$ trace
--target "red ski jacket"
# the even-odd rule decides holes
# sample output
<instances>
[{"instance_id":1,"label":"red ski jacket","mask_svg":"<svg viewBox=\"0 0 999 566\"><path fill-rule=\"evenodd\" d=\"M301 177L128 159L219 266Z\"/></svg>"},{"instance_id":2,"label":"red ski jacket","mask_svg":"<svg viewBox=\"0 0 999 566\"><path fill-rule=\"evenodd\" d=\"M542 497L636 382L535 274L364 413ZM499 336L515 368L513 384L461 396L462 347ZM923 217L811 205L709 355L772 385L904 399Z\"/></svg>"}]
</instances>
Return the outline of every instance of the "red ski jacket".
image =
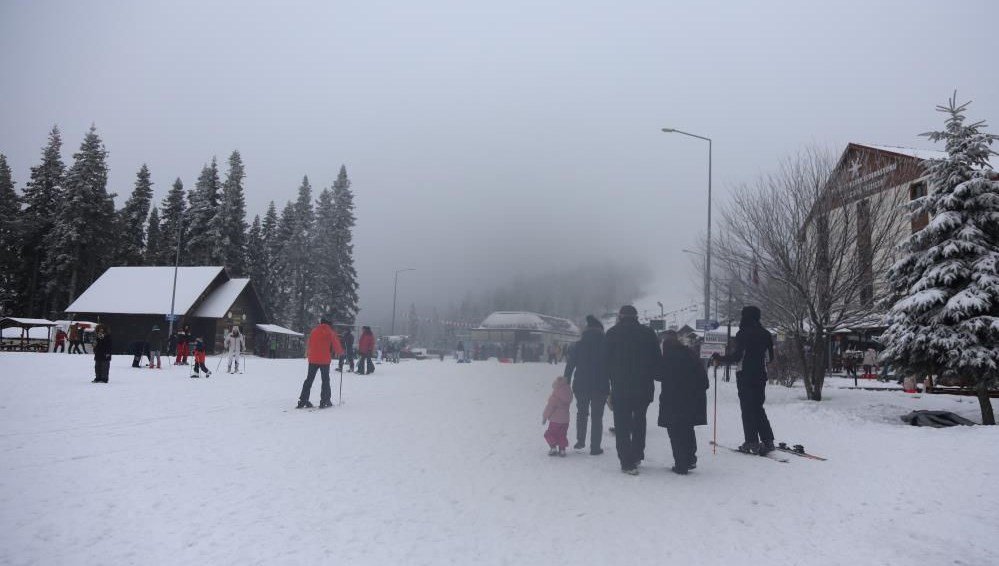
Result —
<instances>
[{"instance_id":1,"label":"red ski jacket","mask_svg":"<svg viewBox=\"0 0 999 566\"><path fill-rule=\"evenodd\" d=\"M311 364L327 365L331 363L332 357L331 353L335 352L337 357L341 356L344 352L343 348L335 331L328 324L319 324L311 331L308 342L307 352L308 362Z\"/></svg>"},{"instance_id":2,"label":"red ski jacket","mask_svg":"<svg viewBox=\"0 0 999 566\"><path fill-rule=\"evenodd\" d=\"M371 333L363 333L360 338L358 346L358 350L361 355L369 356L374 352L375 342L374 335Z\"/></svg>"}]
</instances>

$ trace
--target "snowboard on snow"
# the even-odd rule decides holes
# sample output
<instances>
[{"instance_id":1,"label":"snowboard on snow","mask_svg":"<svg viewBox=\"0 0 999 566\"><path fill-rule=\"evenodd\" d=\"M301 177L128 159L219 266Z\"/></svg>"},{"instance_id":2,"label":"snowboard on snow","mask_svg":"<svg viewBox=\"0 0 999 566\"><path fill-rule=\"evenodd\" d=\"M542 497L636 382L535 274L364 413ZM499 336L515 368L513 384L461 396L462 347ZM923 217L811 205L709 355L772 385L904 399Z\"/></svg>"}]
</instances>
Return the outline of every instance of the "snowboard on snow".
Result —
<instances>
[{"instance_id":1,"label":"snowboard on snow","mask_svg":"<svg viewBox=\"0 0 999 566\"><path fill-rule=\"evenodd\" d=\"M710 440L708 444L728 450L735 453L752 456L759 458L760 457L782 463L788 463L791 461L784 457L778 455L772 452L762 456L759 455L741 451L733 447L720 444Z\"/></svg>"}]
</instances>

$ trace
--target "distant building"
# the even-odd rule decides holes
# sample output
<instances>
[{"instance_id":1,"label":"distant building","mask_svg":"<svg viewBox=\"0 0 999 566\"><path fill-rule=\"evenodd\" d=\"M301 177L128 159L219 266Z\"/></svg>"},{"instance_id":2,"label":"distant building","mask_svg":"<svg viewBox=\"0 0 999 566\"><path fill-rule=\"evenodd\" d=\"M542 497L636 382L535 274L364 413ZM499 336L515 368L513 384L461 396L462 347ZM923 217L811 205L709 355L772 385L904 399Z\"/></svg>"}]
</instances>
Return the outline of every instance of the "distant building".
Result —
<instances>
[{"instance_id":1,"label":"distant building","mask_svg":"<svg viewBox=\"0 0 999 566\"><path fill-rule=\"evenodd\" d=\"M127 353L132 342L145 340L153 326L159 326L165 343L167 339L174 275L173 266L152 266L148 267L111 267L65 310L76 318L84 318L108 324L112 333L115 353ZM174 329L189 325L194 336L203 338L210 353L222 351L224 334L233 324L238 325L245 336L248 350L265 351L263 339L255 348L254 340L261 332L257 325L266 325L270 321L250 279L230 278L222 266L178 267L173 312L176 316ZM269 324L263 328L273 332L279 328Z\"/></svg>"},{"instance_id":2,"label":"distant building","mask_svg":"<svg viewBox=\"0 0 999 566\"><path fill-rule=\"evenodd\" d=\"M518 312L493 312L478 327L471 330L471 336L474 341L498 344L567 344L578 340L580 336L579 328L570 320L531 312L516 311Z\"/></svg>"}]
</instances>

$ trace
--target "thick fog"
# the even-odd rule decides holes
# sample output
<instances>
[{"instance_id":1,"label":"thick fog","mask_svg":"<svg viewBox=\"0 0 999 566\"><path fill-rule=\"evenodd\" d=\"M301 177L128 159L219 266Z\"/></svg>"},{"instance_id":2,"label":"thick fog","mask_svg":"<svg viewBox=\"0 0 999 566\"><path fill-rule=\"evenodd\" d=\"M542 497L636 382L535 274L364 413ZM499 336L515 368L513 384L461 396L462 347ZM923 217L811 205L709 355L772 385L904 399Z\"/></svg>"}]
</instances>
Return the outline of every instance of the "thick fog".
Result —
<instances>
[{"instance_id":1,"label":"thick fog","mask_svg":"<svg viewBox=\"0 0 999 566\"><path fill-rule=\"evenodd\" d=\"M361 283L362 319L384 321L390 312L395 269L417 268L400 275L399 311L458 302L465 296L515 279L599 264L609 258L649 267L645 300L675 308L696 300L701 292L690 256L680 250L695 246L706 224L707 143L659 130L670 126L713 138L715 204L720 205L729 187L752 178L788 154L815 143L838 152L848 141L932 147L917 135L942 123L934 108L954 91L974 101L969 114L999 127L999 80L994 59L998 4L986 0L947 3L843 2L665 3L661 2L363 2L280 2L267 6L244 2L0 2L0 144L21 189L53 123L62 128L67 161L93 121L110 152L110 190L127 197L140 164L150 164L158 203L176 176L191 188L203 163L239 148L246 164L249 221L270 202L292 200L304 173L317 189L330 184L345 163L356 195L355 255Z\"/></svg>"}]
</instances>

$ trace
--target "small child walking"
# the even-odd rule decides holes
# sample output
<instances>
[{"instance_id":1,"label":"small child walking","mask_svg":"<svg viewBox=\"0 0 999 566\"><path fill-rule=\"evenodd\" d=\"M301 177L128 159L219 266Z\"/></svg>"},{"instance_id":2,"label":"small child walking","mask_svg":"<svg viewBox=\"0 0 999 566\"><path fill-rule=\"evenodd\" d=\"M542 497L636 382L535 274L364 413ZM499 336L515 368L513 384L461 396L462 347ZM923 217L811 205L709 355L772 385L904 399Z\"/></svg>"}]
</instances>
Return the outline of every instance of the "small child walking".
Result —
<instances>
[{"instance_id":1,"label":"small child walking","mask_svg":"<svg viewBox=\"0 0 999 566\"><path fill-rule=\"evenodd\" d=\"M209 378L212 372L208 370L205 364L206 356L206 350L204 342L200 336L194 341L193 351L194 359L193 372L190 377L195 378L199 378L199 369L205 373L205 378Z\"/></svg>"},{"instance_id":2,"label":"small child walking","mask_svg":"<svg viewBox=\"0 0 999 566\"><path fill-rule=\"evenodd\" d=\"M550 447L549 456L557 455L563 457L567 455L565 451L568 445L567 433L570 420L570 408L572 393L567 381L564 377L558 376L551 385L553 390L547 402L543 415L542 424L548 423L548 428L544 436Z\"/></svg>"}]
</instances>

